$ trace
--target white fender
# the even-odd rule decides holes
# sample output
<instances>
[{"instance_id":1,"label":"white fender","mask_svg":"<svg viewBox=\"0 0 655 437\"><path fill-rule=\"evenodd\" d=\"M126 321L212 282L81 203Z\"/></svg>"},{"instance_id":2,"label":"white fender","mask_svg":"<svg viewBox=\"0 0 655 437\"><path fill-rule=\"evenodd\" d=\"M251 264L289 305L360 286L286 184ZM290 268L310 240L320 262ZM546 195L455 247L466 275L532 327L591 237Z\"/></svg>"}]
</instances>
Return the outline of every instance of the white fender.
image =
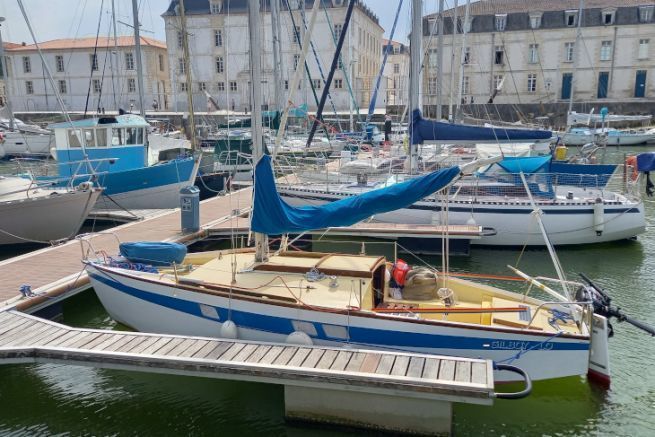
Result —
<instances>
[{"instance_id":1,"label":"white fender","mask_svg":"<svg viewBox=\"0 0 655 437\"><path fill-rule=\"evenodd\" d=\"M231 339L238 339L238 327L233 321L229 320L224 322L221 327L220 334L222 338Z\"/></svg>"},{"instance_id":2,"label":"white fender","mask_svg":"<svg viewBox=\"0 0 655 437\"><path fill-rule=\"evenodd\" d=\"M593 217L594 229L597 235L597 236L601 236L604 230L604 224L605 220L604 213L604 204L602 199L597 198L594 204L593 209Z\"/></svg>"},{"instance_id":3,"label":"white fender","mask_svg":"<svg viewBox=\"0 0 655 437\"><path fill-rule=\"evenodd\" d=\"M304 332L299 331L295 331L287 336L286 341L287 344L290 344L306 346L313 346L313 341L309 335Z\"/></svg>"}]
</instances>

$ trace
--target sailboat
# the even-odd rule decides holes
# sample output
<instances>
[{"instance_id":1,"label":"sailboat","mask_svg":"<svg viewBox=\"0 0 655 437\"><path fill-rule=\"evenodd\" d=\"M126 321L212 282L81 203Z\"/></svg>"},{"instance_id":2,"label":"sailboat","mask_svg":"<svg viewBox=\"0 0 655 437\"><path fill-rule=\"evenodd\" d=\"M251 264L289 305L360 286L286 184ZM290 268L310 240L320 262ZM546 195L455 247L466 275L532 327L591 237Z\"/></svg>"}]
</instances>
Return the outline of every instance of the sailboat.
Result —
<instances>
[{"instance_id":1,"label":"sailboat","mask_svg":"<svg viewBox=\"0 0 655 437\"><path fill-rule=\"evenodd\" d=\"M71 238L76 235L100 195L102 190L87 182L57 188L50 186L40 186L36 181L20 177L0 176L0 245L32 243L49 243Z\"/></svg>"},{"instance_id":2,"label":"sailboat","mask_svg":"<svg viewBox=\"0 0 655 437\"><path fill-rule=\"evenodd\" d=\"M256 165L251 229L255 232L255 249L218 251L187 254L184 247L141 244L122 244L121 256L85 260L91 283L109 314L120 322L138 330L320 345L341 345L489 358L499 363L511 363L528 372L532 379L547 379L594 372L609 380L608 323L604 315L595 314L585 286L562 280L554 282L564 290L559 292L517 270L531 284L550 295L550 301L460 279L433 269L412 269L399 259L393 263L377 256L290 252L283 246L280 251L269 255L266 235L296 233L306 230L352 224L371 215L405 207L437 191L447 189L463 175L491 162L473 163L441 170L392 186L319 207L291 207L277 193L270 158L264 155L261 135L253 136ZM251 71L254 107L252 118L254 132L261 132L259 21L259 1L251 1L249 10ZM414 19L420 20L420 1L413 1ZM355 0L351 0L344 24L346 29ZM498 375L498 380L508 380L508 375Z\"/></svg>"}]
</instances>

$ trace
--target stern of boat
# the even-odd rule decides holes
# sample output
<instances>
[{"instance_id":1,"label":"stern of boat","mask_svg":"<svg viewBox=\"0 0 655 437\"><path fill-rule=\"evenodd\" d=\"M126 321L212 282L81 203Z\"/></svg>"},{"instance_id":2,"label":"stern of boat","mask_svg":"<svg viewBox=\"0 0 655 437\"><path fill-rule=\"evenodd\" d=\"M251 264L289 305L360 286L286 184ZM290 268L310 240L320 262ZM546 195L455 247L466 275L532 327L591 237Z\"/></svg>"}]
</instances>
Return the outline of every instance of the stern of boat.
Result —
<instances>
[{"instance_id":1,"label":"stern of boat","mask_svg":"<svg viewBox=\"0 0 655 437\"><path fill-rule=\"evenodd\" d=\"M591 330L591 343L589 355L588 376L590 380L609 387L610 383L610 368L609 347L608 342L611 331L611 327L607 318L601 315L594 314L592 319Z\"/></svg>"}]
</instances>

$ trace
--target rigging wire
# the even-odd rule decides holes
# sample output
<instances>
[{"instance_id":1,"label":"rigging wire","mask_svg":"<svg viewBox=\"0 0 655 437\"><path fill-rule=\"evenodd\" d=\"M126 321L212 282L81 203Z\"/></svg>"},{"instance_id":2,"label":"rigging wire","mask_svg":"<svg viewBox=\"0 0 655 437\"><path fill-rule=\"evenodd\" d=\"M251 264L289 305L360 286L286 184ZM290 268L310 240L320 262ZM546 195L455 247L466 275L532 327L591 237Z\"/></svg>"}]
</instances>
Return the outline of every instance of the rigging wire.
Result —
<instances>
[{"instance_id":1,"label":"rigging wire","mask_svg":"<svg viewBox=\"0 0 655 437\"><path fill-rule=\"evenodd\" d=\"M86 118L91 91L93 73L97 68L98 63L97 54L98 43L103 13L104 0L101 0L100 12L99 15L95 41L94 48L91 60L90 73L88 86L85 105L84 113L83 118Z\"/></svg>"}]
</instances>

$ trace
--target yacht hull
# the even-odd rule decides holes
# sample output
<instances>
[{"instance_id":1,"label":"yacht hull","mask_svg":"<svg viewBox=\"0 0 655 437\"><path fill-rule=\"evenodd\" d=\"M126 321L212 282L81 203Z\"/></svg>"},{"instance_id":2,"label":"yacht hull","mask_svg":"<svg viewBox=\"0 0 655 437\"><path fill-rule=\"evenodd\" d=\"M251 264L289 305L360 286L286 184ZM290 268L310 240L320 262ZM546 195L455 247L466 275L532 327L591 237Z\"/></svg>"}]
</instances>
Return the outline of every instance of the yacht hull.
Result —
<instances>
[{"instance_id":1,"label":"yacht hull","mask_svg":"<svg viewBox=\"0 0 655 437\"><path fill-rule=\"evenodd\" d=\"M220 337L222 324L229 319L237 325L239 339L284 343L291 332L301 331L309 335L314 345L349 346L490 359L500 363L510 363L526 370L534 380L581 375L587 373L590 343L589 338L584 336L571 337L522 330L420 320L401 316L384 316L368 313L323 311L291 305L279 305L264 303L256 299L229 298L183 286L174 286L142 278L133 272L89 263L87 270L94 288L103 305L114 319L139 331ZM500 372L496 377L496 381L511 381L512 375Z\"/></svg>"},{"instance_id":2,"label":"yacht hull","mask_svg":"<svg viewBox=\"0 0 655 437\"><path fill-rule=\"evenodd\" d=\"M55 241L70 238L76 235L100 194L100 190L91 188L86 190L78 190L70 192L43 194L18 200L0 202L0 245Z\"/></svg>"},{"instance_id":3,"label":"yacht hull","mask_svg":"<svg viewBox=\"0 0 655 437\"><path fill-rule=\"evenodd\" d=\"M615 204L605 204L599 219L599 212L594 212L594 203L556 204L545 202L538 205L542 213L542 219L551 243L555 245L572 245L600 243L628 239L645 232L644 205L640 202ZM472 245L503 246L541 246L545 244L531 204L527 201L519 202L505 202L501 200L492 202L450 201L448 205L448 224L470 224L472 220L478 225L493 229L497 232L471 241ZM442 203L438 201L429 201L423 200L407 208L373 216L374 221L393 223L412 224L439 224L442 219ZM344 197L340 194L314 191L306 192L286 187L279 187L278 191L283 199L293 206L316 205L334 201Z\"/></svg>"}]
</instances>

